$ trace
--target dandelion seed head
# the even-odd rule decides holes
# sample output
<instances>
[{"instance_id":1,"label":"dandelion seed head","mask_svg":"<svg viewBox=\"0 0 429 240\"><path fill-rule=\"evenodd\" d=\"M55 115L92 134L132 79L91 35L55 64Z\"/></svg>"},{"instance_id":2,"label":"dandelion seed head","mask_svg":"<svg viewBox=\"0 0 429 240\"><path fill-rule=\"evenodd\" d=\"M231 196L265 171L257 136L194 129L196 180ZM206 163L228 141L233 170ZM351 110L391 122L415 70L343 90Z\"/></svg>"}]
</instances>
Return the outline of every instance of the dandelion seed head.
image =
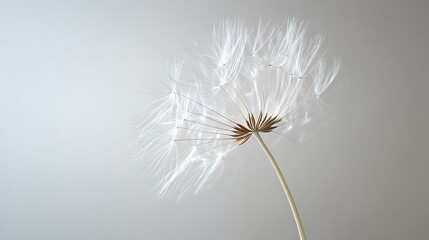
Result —
<instances>
[{"instance_id":1,"label":"dandelion seed head","mask_svg":"<svg viewBox=\"0 0 429 240\"><path fill-rule=\"evenodd\" d=\"M311 122L315 122L319 113L323 110L318 99L330 86L339 70L340 62L336 59L329 66L320 51L324 36L319 34L309 40L305 38L306 22L297 22L294 18L279 26L273 24L260 22L256 29L248 29L239 20L226 20L214 28L212 38L205 44L196 44L192 54L179 61L175 60L169 67L168 78L170 93L148 105L146 114L139 125L139 136L137 142L140 147L137 157L149 162L146 172L163 176L156 188L160 196L181 196L190 190L196 193L212 179L218 177L224 160L229 153L249 140L254 132L269 133L273 131L283 134L301 129Z\"/></svg>"}]
</instances>

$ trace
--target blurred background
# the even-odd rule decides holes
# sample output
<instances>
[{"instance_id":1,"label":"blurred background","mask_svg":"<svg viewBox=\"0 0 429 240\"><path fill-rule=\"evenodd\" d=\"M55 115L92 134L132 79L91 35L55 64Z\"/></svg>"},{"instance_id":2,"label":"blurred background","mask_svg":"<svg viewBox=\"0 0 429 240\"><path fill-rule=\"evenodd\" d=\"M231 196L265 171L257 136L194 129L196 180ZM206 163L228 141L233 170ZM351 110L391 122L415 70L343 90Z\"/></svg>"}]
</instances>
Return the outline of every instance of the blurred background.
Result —
<instances>
[{"instance_id":1,"label":"blurred background","mask_svg":"<svg viewBox=\"0 0 429 240\"><path fill-rule=\"evenodd\" d=\"M150 191L158 179L142 176L142 165L133 160L136 120L142 107L148 103L149 95L163 92L166 63L190 51L193 41L203 41L210 36L213 26L226 18L240 18L249 26L256 25L260 17L279 24L291 16L310 22L309 33L326 32L325 47L329 53L342 58L342 67L337 78L340 83L328 91L326 100L336 109L333 121L307 141L302 143L286 139L277 143L268 142L286 176L298 206L309 239L328 240L361 239L427 239L429 226L429 100L428 96L429 28L429 1L347 1L339 0L317 1L230 0L158 1L117 0L99 1L31 1L1 0L0 5L0 240L99 239L163 239L299 239L289 206L273 169L254 138L236 151L225 162L225 172L220 180L196 196L188 195L178 203L173 199L159 199Z\"/></svg>"}]
</instances>

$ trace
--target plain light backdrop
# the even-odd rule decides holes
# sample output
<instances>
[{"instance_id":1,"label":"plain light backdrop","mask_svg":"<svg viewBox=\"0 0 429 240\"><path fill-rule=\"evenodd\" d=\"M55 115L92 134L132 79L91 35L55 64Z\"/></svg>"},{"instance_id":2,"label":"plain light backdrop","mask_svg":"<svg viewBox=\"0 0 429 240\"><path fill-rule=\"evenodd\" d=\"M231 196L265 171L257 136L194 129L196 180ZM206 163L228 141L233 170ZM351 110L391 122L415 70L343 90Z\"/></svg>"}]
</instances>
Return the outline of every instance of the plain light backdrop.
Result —
<instances>
[{"instance_id":1,"label":"plain light backdrop","mask_svg":"<svg viewBox=\"0 0 429 240\"><path fill-rule=\"evenodd\" d=\"M340 0L318 1L227 0L163 1L114 0L102 1L31 1L1 0L0 5L0 240L37 240L152 239L157 240L196 239L299 239L286 198L270 164L254 139L237 150L226 160L224 176L212 186L196 196L189 195L178 203L170 199L159 199L150 191L158 179L142 176L142 166L133 160L136 119L140 110L150 99L149 95L161 93L166 63L190 50L194 41L202 41L211 34L213 25L228 17L241 19L249 26L255 25L260 17L278 24L290 17L310 21L309 33L326 32L325 47L329 53L342 59L342 67L338 76L339 84L327 93L328 102L336 108L334 120L309 140L302 143L286 139L276 144L268 143L279 160L296 200L309 240L380 240L427 239L429 234L429 45L429 1L346 1Z\"/></svg>"}]
</instances>

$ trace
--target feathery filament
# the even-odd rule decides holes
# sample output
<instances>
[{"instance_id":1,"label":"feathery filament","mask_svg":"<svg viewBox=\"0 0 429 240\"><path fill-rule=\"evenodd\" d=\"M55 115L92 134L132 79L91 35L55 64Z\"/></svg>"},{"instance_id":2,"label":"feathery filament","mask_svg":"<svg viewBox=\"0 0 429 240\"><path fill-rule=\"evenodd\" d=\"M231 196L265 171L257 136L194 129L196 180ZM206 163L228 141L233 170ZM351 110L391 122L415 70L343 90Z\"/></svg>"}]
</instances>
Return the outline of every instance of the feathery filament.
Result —
<instances>
[{"instance_id":1,"label":"feathery filament","mask_svg":"<svg viewBox=\"0 0 429 240\"><path fill-rule=\"evenodd\" d=\"M158 186L160 195L176 195L180 197L189 190L199 191L212 177L216 178L222 167L222 161L228 153L246 142L256 132L270 133L274 130L286 135L292 129L302 129L327 108L319 98L332 82L339 70L340 62L335 59L329 68L320 51L323 39L322 35L318 35L310 41L306 41L305 34L306 24L291 19L285 25L277 26L260 22L256 30L249 30L238 21L224 21L214 30L212 39L207 45L197 46L193 54L173 64L169 75L171 92L148 106L146 115L139 126L139 137L137 141L140 147L138 158L151 160L147 172L164 176Z\"/></svg>"}]
</instances>

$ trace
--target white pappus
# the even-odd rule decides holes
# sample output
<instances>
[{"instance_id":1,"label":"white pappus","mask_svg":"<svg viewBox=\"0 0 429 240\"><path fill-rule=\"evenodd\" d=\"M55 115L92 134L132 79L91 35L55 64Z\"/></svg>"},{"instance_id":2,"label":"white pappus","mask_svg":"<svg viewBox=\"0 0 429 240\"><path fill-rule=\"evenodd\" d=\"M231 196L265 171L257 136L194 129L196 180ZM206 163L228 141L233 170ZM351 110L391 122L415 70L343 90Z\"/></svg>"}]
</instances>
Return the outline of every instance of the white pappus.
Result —
<instances>
[{"instance_id":1,"label":"white pappus","mask_svg":"<svg viewBox=\"0 0 429 240\"><path fill-rule=\"evenodd\" d=\"M321 50L323 35L318 35L306 41L306 23L290 19L285 24L278 26L261 21L255 29L246 28L239 20L226 20L214 29L212 37L205 45L196 45L194 52L182 60L173 63L169 75L170 93L145 107L145 116L138 126L139 136L137 142L139 147L138 158L148 162L147 173L158 174L162 176L157 188L161 196L181 196L190 190L197 192L211 179L219 174L223 161L228 153L243 144L255 133L275 131L286 135L293 127L305 127L305 121L322 111L317 104L313 104L327 89L334 79L339 70L340 63L338 59L327 63Z\"/></svg>"}]
</instances>

